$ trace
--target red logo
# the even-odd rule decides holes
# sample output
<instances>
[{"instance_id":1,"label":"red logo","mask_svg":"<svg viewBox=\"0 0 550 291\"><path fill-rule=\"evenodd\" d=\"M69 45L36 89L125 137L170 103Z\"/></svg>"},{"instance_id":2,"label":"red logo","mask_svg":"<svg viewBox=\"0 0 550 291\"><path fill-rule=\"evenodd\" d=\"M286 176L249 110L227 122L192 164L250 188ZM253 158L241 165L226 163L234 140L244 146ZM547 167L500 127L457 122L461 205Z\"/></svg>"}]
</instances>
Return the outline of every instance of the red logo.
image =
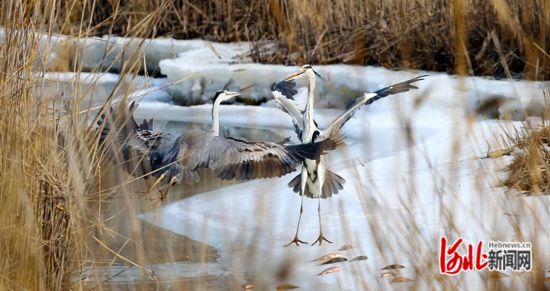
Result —
<instances>
[{"instance_id":1,"label":"red logo","mask_svg":"<svg viewBox=\"0 0 550 291\"><path fill-rule=\"evenodd\" d=\"M445 236L442 236L440 240L440 255L439 268L441 274L455 275L462 271L480 271L487 267L489 262L487 261L488 255L481 252L483 241L478 241L475 248L475 254L474 251L474 246L468 243L466 247L467 251L464 255L458 252L458 248L463 244L463 238L458 238L456 242L448 247L447 246L447 240Z\"/></svg>"}]
</instances>

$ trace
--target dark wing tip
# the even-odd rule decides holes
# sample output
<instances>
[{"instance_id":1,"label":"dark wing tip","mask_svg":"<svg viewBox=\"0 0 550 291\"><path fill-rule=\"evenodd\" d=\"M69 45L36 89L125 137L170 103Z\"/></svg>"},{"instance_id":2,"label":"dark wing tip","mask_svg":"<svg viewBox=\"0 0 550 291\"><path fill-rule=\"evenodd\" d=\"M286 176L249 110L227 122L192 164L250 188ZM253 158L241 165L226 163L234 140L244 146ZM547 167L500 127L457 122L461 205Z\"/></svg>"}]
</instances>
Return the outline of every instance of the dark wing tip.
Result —
<instances>
[{"instance_id":1,"label":"dark wing tip","mask_svg":"<svg viewBox=\"0 0 550 291\"><path fill-rule=\"evenodd\" d=\"M345 144L344 140L345 136L339 133L333 137L330 137L317 142L311 143L292 145L284 146L289 152L298 156L300 160L309 159L314 160L325 154L329 151L333 150L342 146Z\"/></svg>"},{"instance_id":2,"label":"dark wing tip","mask_svg":"<svg viewBox=\"0 0 550 291\"><path fill-rule=\"evenodd\" d=\"M400 83L394 84L376 91L373 93L376 93L378 98L371 98L373 102L374 101L382 97L386 97L386 96L400 93L409 91L409 90L413 89L417 89L419 88L411 83L413 83L419 81L424 80L424 78L428 76L427 74L423 74L416 77Z\"/></svg>"},{"instance_id":3,"label":"dark wing tip","mask_svg":"<svg viewBox=\"0 0 550 291\"><path fill-rule=\"evenodd\" d=\"M338 131L336 134L332 134L327 138L319 142L319 154L325 154L329 151L334 150L345 145L345 135Z\"/></svg>"},{"instance_id":4,"label":"dark wing tip","mask_svg":"<svg viewBox=\"0 0 550 291\"><path fill-rule=\"evenodd\" d=\"M307 144L287 145L286 144L285 148L289 154L290 154L296 157L300 160L311 159L311 160L315 160L319 155L320 150L320 146L319 143L305 143Z\"/></svg>"},{"instance_id":5,"label":"dark wing tip","mask_svg":"<svg viewBox=\"0 0 550 291\"><path fill-rule=\"evenodd\" d=\"M278 83L273 83L271 86L271 90L280 92L282 95L289 99L294 100L294 95L298 94L296 88L295 90L296 84L294 81L290 80L288 81L282 81Z\"/></svg>"}]
</instances>

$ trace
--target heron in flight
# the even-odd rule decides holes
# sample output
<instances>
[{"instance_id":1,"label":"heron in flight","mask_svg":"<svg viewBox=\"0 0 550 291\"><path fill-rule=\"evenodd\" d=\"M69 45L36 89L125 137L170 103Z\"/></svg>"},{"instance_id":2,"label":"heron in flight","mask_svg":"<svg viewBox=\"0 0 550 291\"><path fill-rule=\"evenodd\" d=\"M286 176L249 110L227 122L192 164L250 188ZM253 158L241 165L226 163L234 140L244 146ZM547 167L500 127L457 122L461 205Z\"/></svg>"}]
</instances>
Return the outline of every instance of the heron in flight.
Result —
<instances>
[{"instance_id":1,"label":"heron in flight","mask_svg":"<svg viewBox=\"0 0 550 291\"><path fill-rule=\"evenodd\" d=\"M294 125L296 133L302 144L321 141L327 137L336 135L345 124L361 106L370 104L377 100L387 96L419 88L411 84L421 80L428 75L421 75L409 80L383 88L372 93L365 93L355 101L353 105L329 124L325 129L320 129L314 119L314 94L316 82L316 76L322 77L309 65L304 65L296 72L288 76L280 83L271 85L272 93L282 110L290 115ZM320 156L316 159L304 159L301 173L289 182L289 187L302 196L300 209L300 213L294 238L286 245L306 243L298 238L299 229L303 208L304 197L318 198L319 236L312 244L325 242L332 243L322 233L320 198L329 198L337 194L342 189L345 182L344 178L326 168L325 157ZM308 79L308 96L304 111L300 110L292 100L297 92L294 88L296 84L293 80L304 77Z\"/></svg>"},{"instance_id":2,"label":"heron in flight","mask_svg":"<svg viewBox=\"0 0 550 291\"><path fill-rule=\"evenodd\" d=\"M145 120L139 125L132 116L136 106L134 102L130 106L120 103L116 110L110 107L109 114L103 114L97 123L101 126L100 142L104 144L111 135L113 144L109 152L124 164L126 171L135 176L145 176L150 175L169 182L170 185L181 183L191 184L199 181L198 168L210 168L220 179L231 179L244 180L282 176L293 171L306 159L315 159L342 144L341 137L330 138L320 142L308 144L288 145L270 142L251 142L229 137L219 136L219 109L222 102L240 95L239 93L222 90L216 93L212 110L212 126L210 131L191 130L179 135L174 135L166 133L154 132L152 126L152 120Z\"/></svg>"}]
</instances>

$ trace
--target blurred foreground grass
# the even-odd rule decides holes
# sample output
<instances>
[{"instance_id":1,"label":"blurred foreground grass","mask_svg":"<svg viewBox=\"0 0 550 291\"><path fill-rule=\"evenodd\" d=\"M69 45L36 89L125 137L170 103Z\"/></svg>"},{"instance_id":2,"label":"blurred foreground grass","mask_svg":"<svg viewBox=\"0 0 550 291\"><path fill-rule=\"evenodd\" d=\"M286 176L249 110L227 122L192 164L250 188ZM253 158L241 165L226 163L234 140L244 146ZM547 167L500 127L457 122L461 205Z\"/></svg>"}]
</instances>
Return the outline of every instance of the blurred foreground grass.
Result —
<instances>
[{"instance_id":1,"label":"blurred foreground grass","mask_svg":"<svg viewBox=\"0 0 550 291\"><path fill-rule=\"evenodd\" d=\"M104 34L117 34L141 37L164 35L186 38L196 37L225 41L250 40L255 42L254 58L259 61L277 63L333 63L378 64L390 67L417 68L468 74L511 76L518 74L530 79L548 79L550 72L548 49L550 45L549 37L550 3L543 1L421 1L352 1L338 2L316 1L109 1L24 1L8 0L1 3L0 20L5 30L5 38L0 48L0 204L3 208L0 214L0 289L87 289L85 282L77 280L85 267L103 266L121 262L143 269L152 257L160 256L159 260L181 260L180 256L167 254L143 238L153 236L157 230L146 229L134 214L156 206L152 200L129 201L141 198L124 175L117 185L106 185L102 179L108 164L97 144L97 135L88 122L97 113L81 112L81 103L86 97L76 89L72 98L60 105L63 96L39 99L34 96L43 79L33 71L33 63L46 63L37 52L41 49L34 32L66 34L77 37ZM546 181L548 160L544 158L534 167L522 168L522 189L530 190L540 181ZM191 260L201 262L216 259L215 251L190 241L188 253L199 255ZM121 212L110 212L114 207L128 211L114 220L127 219L128 231L113 228L112 216ZM140 67L129 62L120 73L124 76L136 74ZM263 46L264 41L277 41L277 50L272 51ZM110 97L126 94L118 86ZM532 282L534 288L542 286L540 280ZM82 71L76 66L66 69L76 72ZM115 204L110 204L113 199L121 199ZM541 136L549 135L545 128ZM175 236L174 242L183 239Z\"/></svg>"}]
</instances>

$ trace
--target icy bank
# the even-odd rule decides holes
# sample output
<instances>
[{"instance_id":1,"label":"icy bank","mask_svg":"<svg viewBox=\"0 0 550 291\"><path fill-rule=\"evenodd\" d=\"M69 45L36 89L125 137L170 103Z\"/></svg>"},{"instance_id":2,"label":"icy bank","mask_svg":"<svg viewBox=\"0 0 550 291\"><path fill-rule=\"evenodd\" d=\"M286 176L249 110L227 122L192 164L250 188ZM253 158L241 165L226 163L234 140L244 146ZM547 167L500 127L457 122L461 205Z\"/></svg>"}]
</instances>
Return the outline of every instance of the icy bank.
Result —
<instances>
[{"instance_id":1,"label":"icy bank","mask_svg":"<svg viewBox=\"0 0 550 291\"><path fill-rule=\"evenodd\" d=\"M64 73L36 73L35 77L39 80L35 87L35 96L47 100L55 100L60 104L64 104L69 101L77 102L83 110L100 106L104 104L107 97L112 95L116 98L126 95L130 98L142 103L155 102L165 102L170 103L172 98L166 91L170 86L165 79L161 79L149 78L141 76L123 76L111 73L75 73L68 72Z\"/></svg>"},{"instance_id":2,"label":"icy bank","mask_svg":"<svg viewBox=\"0 0 550 291\"><path fill-rule=\"evenodd\" d=\"M138 61L141 67L140 71L152 73L158 70L159 60L175 58L177 54L191 50L203 48L205 41L201 40L190 40L180 41L169 38L146 39L109 36L97 37L71 37L57 34L52 35L33 33L34 41L38 42L40 55L35 64L36 70L47 71L71 71L77 68L84 72L121 72L124 63ZM0 32L0 44L6 40L6 30L2 28Z\"/></svg>"},{"instance_id":3,"label":"icy bank","mask_svg":"<svg viewBox=\"0 0 550 291\"><path fill-rule=\"evenodd\" d=\"M173 88L177 89L172 92L176 102L182 104L194 104L208 102L215 92L224 86L229 80L233 80L231 89L241 91L248 98L258 100L271 98L270 85L281 80L287 75L297 70L297 67L274 65L255 64L245 57L250 49L249 43L228 44L212 43L207 45L180 53L176 59L167 59L160 61L161 72L168 77L168 81L175 82L188 78ZM520 82L512 80L495 80L479 77L459 78L440 73L430 73L430 77L421 84L422 98L431 103L435 102L446 105L458 105L473 113L483 101L496 97L503 98L505 105L502 110L509 112L526 108L540 108L543 103L542 91L550 86L548 82ZM314 67L326 80L326 84L318 80L316 106L323 108L345 108L357 97L366 91L371 92L389 85L409 79L423 72L393 71L382 68L342 65L319 66ZM410 99L399 96L400 100ZM299 86L304 86L304 82L299 82Z\"/></svg>"},{"instance_id":4,"label":"icy bank","mask_svg":"<svg viewBox=\"0 0 550 291\"><path fill-rule=\"evenodd\" d=\"M34 39L40 43L41 58L36 65L37 70L56 71L70 71L75 68L87 72L120 72L124 64L130 61L138 61L143 71L153 72L158 70L167 77L168 82L177 84L165 90L177 104L188 105L208 103L216 91L222 88L230 80L234 80L229 89L242 91L244 98L258 101L271 99L270 86L298 68L289 66L253 64L248 56L252 47L251 43L216 43L200 40L176 40L168 38L148 39L113 37L102 37L76 38L59 35L36 34ZM494 80L480 77L462 78L453 77L440 73L431 73L430 79L422 84L422 99L427 102L462 106L467 112L475 112L479 106L489 99L499 98L501 101L494 110L498 111L497 116L509 116L517 120L527 115L540 115L543 102L542 90L549 87L549 82L521 82L510 80ZM327 79L326 84L318 80L317 93L317 108L346 108L358 96L366 91L371 92L394 83L414 77L423 72L393 71L384 68L341 65L314 66ZM6 39L6 33L2 28L0 32L0 43ZM404 100L409 98L400 98L402 102L410 102ZM302 81L298 86L305 86ZM143 86L136 89L147 88Z\"/></svg>"}]
</instances>

